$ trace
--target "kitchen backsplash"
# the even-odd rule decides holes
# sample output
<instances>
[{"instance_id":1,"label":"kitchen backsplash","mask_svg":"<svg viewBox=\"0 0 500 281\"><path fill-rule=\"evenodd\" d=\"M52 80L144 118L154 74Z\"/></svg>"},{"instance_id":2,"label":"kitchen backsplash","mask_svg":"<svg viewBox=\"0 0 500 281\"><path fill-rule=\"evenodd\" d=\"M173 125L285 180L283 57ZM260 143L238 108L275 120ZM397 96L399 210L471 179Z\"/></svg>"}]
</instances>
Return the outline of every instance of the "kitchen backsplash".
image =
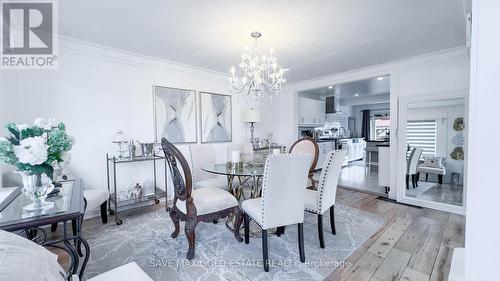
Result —
<instances>
[{"instance_id":1,"label":"kitchen backsplash","mask_svg":"<svg viewBox=\"0 0 500 281\"><path fill-rule=\"evenodd\" d=\"M337 113L329 113L331 114L326 114L325 120L330 123L331 122L336 122L340 123L341 126L347 129L348 127L348 116L347 114Z\"/></svg>"}]
</instances>

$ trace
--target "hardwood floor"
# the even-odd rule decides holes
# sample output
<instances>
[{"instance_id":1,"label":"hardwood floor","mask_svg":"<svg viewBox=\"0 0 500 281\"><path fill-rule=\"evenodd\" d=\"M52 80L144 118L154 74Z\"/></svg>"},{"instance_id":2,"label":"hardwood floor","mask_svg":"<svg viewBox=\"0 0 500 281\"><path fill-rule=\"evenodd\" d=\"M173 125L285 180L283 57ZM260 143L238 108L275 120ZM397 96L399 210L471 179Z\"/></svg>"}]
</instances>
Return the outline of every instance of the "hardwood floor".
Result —
<instances>
[{"instance_id":1,"label":"hardwood floor","mask_svg":"<svg viewBox=\"0 0 500 281\"><path fill-rule=\"evenodd\" d=\"M398 204L379 199L374 195L338 188L336 202L344 204L364 211L376 214L384 218L384 225L350 256L344 262L344 266L340 266L324 280L375 281L401 280L406 281L434 281L447 280L454 247L464 247L465 217L444 212ZM68 261L67 256L57 249L53 251L59 255L60 264L66 265ZM100 223L100 219L94 218L85 222L86 226L93 223ZM161 208L163 204L154 207ZM332 233L325 232L325 236Z\"/></svg>"},{"instance_id":2,"label":"hardwood floor","mask_svg":"<svg viewBox=\"0 0 500 281\"><path fill-rule=\"evenodd\" d=\"M375 281L397 280L412 281L428 280L432 281L447 280L454 247L464 247L465 217L458 215L443 212L397 204L383 200L377 199L377 196L339 188L337 194L337 201L355 208L380 215L386 220L380 230L374 234L346 260L344 267L340 266L325 280L353 280L360 281L364 280Z\"/></svg>"},{"instance_id":3,"label":"hardwood floor","mask_svg":"<svg viewBox=\"0 0 500 281\"><path fill-rule=\"evenodd\" d=\"M373 167L370 171L364 164L364 162L357 161L346 166L342 168L340 173L339 178L338 186L346 189L370 193L377 195L383 196L387 196L385 192L385 187L379 186L378 183L378 172L377 167Z\"/></svg>"}]
</instances>

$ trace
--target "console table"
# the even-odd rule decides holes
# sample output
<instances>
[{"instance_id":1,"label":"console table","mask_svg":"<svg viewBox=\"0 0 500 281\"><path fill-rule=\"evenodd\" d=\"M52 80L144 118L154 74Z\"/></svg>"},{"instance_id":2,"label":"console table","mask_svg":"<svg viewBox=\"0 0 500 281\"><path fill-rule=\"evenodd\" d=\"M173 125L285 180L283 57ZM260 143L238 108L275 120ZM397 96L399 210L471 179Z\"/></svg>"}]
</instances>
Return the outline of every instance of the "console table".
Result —
<instances>
[{"instance_id":1,"label":"console table","mask_svg":"<svg viewBox=\"0 0 500 281\"><path fill-rule=\"evenodd\" d=\"M29 212L23 211L23 206L28 205L31 201L22 193L18 194L9 204L0 211L0 229L3 230L16 233L27 238L40 245L53 247L61 249L68 253L70 258L70 263L67 275L78 274L81 281L90 255L90 249L88 244L81 234L81 229L86 203L83 196L83 191L79 180L61 183L59 195L45 200L54 202L54 207L38 212ZM63 223L63 236L54 238L49 235L45 227L57 223ZM71 221L75 223L75 231L68 231L67 226ZM85 252L82 254L80 245L83 245ZM80 267L80 257L83 257L83 261Z\"/></svg>"}]
</instances>

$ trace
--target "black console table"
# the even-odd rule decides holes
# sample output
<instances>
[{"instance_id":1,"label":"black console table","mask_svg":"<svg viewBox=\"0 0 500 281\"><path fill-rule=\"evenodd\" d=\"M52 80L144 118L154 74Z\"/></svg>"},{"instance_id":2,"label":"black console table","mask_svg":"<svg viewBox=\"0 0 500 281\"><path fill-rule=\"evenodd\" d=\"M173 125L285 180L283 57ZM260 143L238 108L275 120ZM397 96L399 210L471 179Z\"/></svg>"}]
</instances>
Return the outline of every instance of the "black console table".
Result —
<instances>
[{"instance_id":1,"label":"black console table","mask_svg":"<svg viewBox=\"0 0 500 281\"><path fill-rule=\"evenodd\" d=\"M23 206L30 204L31 202L23 193L19 194L5 207L0 212L0 229L6 231L15 232L31 240L40 245L53 247L61 249L68 253L70 258L70 263L68 271L69 278L73 274L78 274L81 281L90 255L90 249L88 244L81 234L81 230L85 207L85 201L83 195L83 191L79 180L62 182L58 196L51 198L45 200L54 202L54 207L38 212L29 212L23 211ZM46 226L59 223L63 223L63 237L53 238L47 234ZM68 231L67 226L71 221L75 223L75 231ZM81 253L81 244L85 248L85 253ZM83 257L83 261L80 267L80 257Z\"/></svg>"}]
</instances>

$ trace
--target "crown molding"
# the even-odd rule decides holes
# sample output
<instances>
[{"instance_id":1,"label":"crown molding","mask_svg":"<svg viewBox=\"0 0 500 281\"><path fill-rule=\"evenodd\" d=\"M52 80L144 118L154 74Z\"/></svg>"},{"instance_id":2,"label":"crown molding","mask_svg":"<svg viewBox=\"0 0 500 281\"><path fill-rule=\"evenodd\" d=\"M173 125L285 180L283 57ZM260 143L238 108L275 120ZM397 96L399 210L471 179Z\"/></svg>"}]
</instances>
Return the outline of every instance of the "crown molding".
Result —
<instances>
[{"instance_id":1,"label":"crown molding","mask_svg":"<svg viewBox=\"0 0 500 281\"><path fill-rule=\"evenodd\" d=\"M154 70L167 72L199 79L207 79L218 82L227 82L227 74L208 69L180 63L156 57L149 56L103 45L69 37L63 36L57 36L60 52L66 52L71 54L89 58L138 67L142 67Z\"/></svg>"},{"instance_id":2,"label":"crown molding","mask_svg":"<svg viewBox=\"0 0 500 281\"><path fill-rule=\"evenodd\" d=\"M459 47L451 48L418 56L371 66L325 76L303 81L296 82L288 85L287 92L295 92L329 85L336 84L386 75L392 73L403 70L407 70L420 67L441 64L447 62L463 60L468 60L467 50L465 46L461 46Z\"/></svg>"}]
</instances>

